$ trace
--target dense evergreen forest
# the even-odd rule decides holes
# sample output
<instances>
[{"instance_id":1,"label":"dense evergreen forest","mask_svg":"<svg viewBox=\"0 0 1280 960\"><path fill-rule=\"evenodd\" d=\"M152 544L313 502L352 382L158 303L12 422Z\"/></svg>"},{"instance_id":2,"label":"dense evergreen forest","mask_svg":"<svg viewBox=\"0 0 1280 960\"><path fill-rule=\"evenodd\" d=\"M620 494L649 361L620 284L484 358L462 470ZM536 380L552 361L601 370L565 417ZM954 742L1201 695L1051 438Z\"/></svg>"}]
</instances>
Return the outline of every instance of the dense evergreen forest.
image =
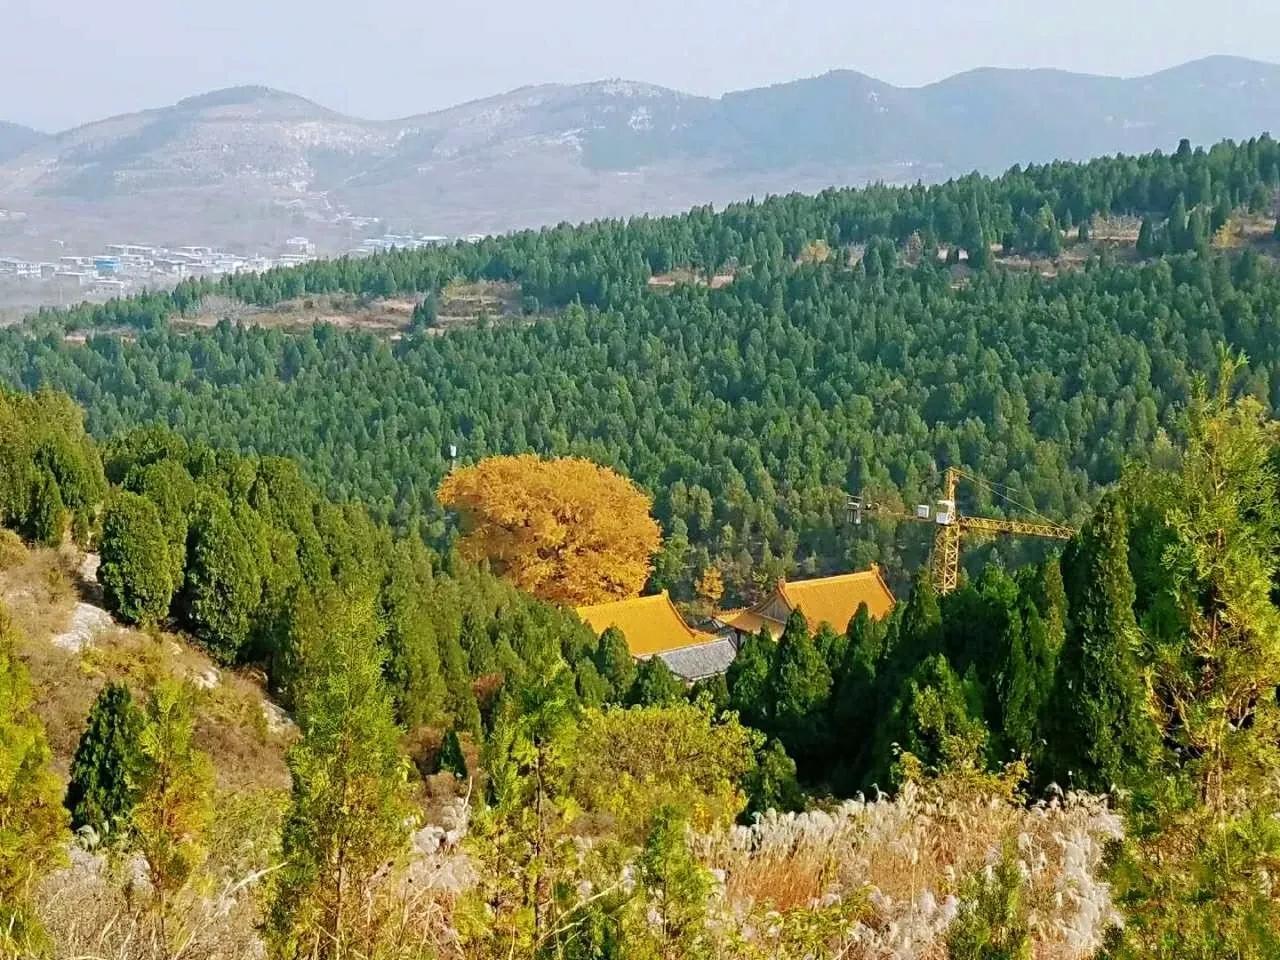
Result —
<instances>
[{"instance_id":1,"label":"dense evergreen forest","mask_svg":"<svg viewBox=\"0 0 1280 960\"><path fill-rule=\"evenodd\" d=\"M997 563L941 599L926 576L883 623L861 608L848 625L811 632L797 612L776 643L766 632L747 640L728 675L685 689L656 658L634 666L616 630L595 638L570 615L535 601L313 492L289 461L224 453L151 427L96 446L64 395L4 395L0 520L27 538L65 545L68 536L98 547L106 602L122 621L181 629L223 663L262 665L302 729L288 756L292 787L282 823L253 861L275 877L258 893L239 884L230 902L261 924L218 906L218 942L197 941L210 957L229 938L285 958L351 956L360 942L389 958L882 956L891 946L962 960L1029 955L1116 960L1273 956L1280 939L1280 830L1276 828L1280 690L1280 449L1275 425L1255 398L1239 394L1243 362L1225 354L1214 377L1196 380L1165 465L1129 465L1061 555L1010 573ZM0 892L6 955L39 956L50 942L75 943L76 929L55 923L58 886L41 895L35 883L58 868L69 842L136 858L147 871L122 929L150 938L145 956L162 956L208 904L202 891L225 869L204 846L215 803L245 800L216 790L207 758L193 747L195 689L160 679L135 696L126 684L104 685L74 755L63 808L11 624L0 617L0 757L11 774L0 797ZM428 728L446 731L438 749L418 762L457 783L462 850L438 849L416 832L425 811L404 752ZM923 916L867 889L895 885L893 857L905 857L930 898ZM466 878L439 880L451 857ZM876 800L839 803L863 786ZM935 892L956 899L939 913Z\"/></svg>"},{"instance_id":2,"label":"dense evergreen forest","mask_svg":"<svg viewBox=\"0 0 1280 960\"><path fill-rule=\"evenodd\" d=\"M1268 217L1280 182L1280 146L1268 138L1201 151L1052 165L930 187L832 191L674 217L556 228L437 250L327 263L39 316L0 337L0 375L25 391L0 395L0 523L31 543L97 549L104 602L120 621L186 638L228 668L259 668L300 729L288 755L289 790L261 848L214 854L211 808L245 802L220 789L193 740L198 696L166 681L102 686L65 778L55 773L14 628L0 615L0 955L99 955L43 883L74 851L103 850L137 877L96 888L121 901L120 956L226 956L496 960L877 957L1261 960L1280 954L1280 449L1275 418L1280 277L1266 240L1235 244L1233 222ZM459 557L434 495L455 442L467 462L495 453L582 454L627 474L653 493L665 536L651 580L684 593L713 565L738 598L780 573L886 560L905 578L924 545L891 524L847 525L845 490L908 503L931 498L943 466L988 477L1010 500L1079 525L1062 552L974 551L966 583L940 598L923 575L883 623L860 613L811 635L802 616L744 643L728 675L685 689L657 658L634 664L616 630L595 637L568 611L536 601ZM322 326L301 335L222 324L204 332L169 323L213 293L262 304L331 291L422 296L421 326L399 343ZM518 282L528 317L440 334L429 329L432 298L454 277ZM1090 240L1099 216L1142 219L1131 248ZM434 831L426 773L446 778L451 827ZM734 279L652 289L652 275L688 268ZM997 513L1005 501L980 487L963 506Z\"/></svg>"},{"instance_id":3,"label":"dense evergreen forest","mask_svg":"<svg viewBox=\"0 0 1280 960\"><path fill-rule=\"evenodd\" d=\"M0 339L0 376L15 386L64 388L86 406L96 436L159 421L191 439L244 452L292 456L331 497L364 501L378 518L442 544L447 532L432 495L455 444L466 462L494 453L579 454L620 469L654 494L667 541L652 584L689 597L696 577L713 564L722 569L730 598L747 599L779 574L843 569L879 559L899 578L923 557L923 532L883 524L854 531L844 523L844 493L858 490L890 503L932 500L943 466L959 465L998 484L1010 499L1067 522L1081 520L1097 487L1114 481L1128 457L1162 456L1193 377L1226 341L1251 358L1244 388L1270 407L1280 391L1274 323L1280 276L1270 258L1212 247L1210 236L1244 211L1268 212L1280 187L1280 144L1266 138L1206 150L1019 169L994 180L973 177L933 187L873 188L780 198L666 219L634 219L524 233L457 247L311 264L291 270L181 285L175 292L43 315ZM438 336L421 329L397 343L322 326L304 335L224 324L213 330L172 329L165 322L216 292L260 304L337 290L372 296L413 293L430 302L444 282L456 277L518 281L535 322L507 321ZM1083 266L1046 276L992 262L994 245L1048 257L1087 237L1094 217L1143 216L1140 263L1129 249L1091 245ZM649 277L676 267L735 273L727 288L684 283L668 293L646 287ZM1007 504L974 490L965 508L998 513ZM1010 560L1039 556L1032 544L999 547ZM63 329L96 329L85 345L62 342Z\"/></svg>"}]
</instances>

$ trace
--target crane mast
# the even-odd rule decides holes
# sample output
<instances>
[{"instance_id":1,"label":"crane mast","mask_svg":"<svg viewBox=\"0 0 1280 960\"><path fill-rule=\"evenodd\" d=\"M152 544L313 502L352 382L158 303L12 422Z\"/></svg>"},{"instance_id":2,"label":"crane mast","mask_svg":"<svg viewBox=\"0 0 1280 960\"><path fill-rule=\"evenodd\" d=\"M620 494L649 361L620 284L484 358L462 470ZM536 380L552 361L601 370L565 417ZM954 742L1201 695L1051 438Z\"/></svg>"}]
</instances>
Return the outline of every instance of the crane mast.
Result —
<instances>
[{"instance_id":1,"label":"crane mast","mask_svg":"<svg viewBox=\"0 0 1280 960\"><path fill-rule=\"evenodd\" d=\"M962 515L957 510L957 491L960 480L965 479L987 486L983 481L954 467L945 470L943 481L943 495L932 514L928 505L922 505L913 513L888 512L887 515L902 519L935 524L936 529L930 562L931 578L939 594L949 593L958 586L963 537L966 532L982 534L1026 536L1058 540L1069 540L1077 533L1073 528L1044 518L1030 521ZM855 523L860 523L864 511L886 513L857 497L849 497L848 510Z\"/></svg>"}]
</instances>

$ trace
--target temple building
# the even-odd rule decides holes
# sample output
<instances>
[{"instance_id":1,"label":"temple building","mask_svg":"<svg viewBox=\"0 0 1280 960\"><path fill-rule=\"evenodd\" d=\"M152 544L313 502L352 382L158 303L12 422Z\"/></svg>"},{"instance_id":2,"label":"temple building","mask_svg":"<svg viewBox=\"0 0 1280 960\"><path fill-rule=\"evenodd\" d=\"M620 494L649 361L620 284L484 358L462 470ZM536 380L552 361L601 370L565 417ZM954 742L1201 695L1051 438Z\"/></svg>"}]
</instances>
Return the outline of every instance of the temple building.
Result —
<instances>
[{"instance_id":1,"label":"temple building","mask_svg":"<svg viewBox=\"0 0 1280 960\"><path fill-rule=\"evenodd\" d=\"M736 655L736 637L728 631L714 634L696 630L689 626L665 592L659 594L586 606L577 609L578 616L598 634L611 627L617 628L625 638L632 656L638 659L659 656L675 674L689 683L726 672Z\"/></svg>"},{"instance_id":2,"label":"temple building","mask_svg":"<svg viewBox=\"0 0 1280 960\"><path fill-rule=\"evenodd\" d=\"M876 564L866 571L794 582L780 581L764 599L750 608L718 612L712 621L718 628L712 633L689 626L666 592L576 608L579 616L597 635L614 626L622 633L633 657L641 660L659 656L675 674L688 683L725 673L733 661L741 640L765 627L775 639L779 638L792 611L799 609L814 633L824 624L841 633L864 602L873 618L882 619L894 608L895 599Z\"/></svg>"},{"instance_id":3,"label":"temple building","mask_svg":"<svg viewBox=\"0 0 1280 960\"><path fill-rule=\"evenodd\" d=\"M865 602L873 619L882 619L893 610L895 599L878 566L873 564L868 570L827 577L791 582L782 579L763 600L749 608L722 611L716 615L715 621L734 632L740 638L766 628L776 641L781 635L787 620L794 610L801 610L812 633L825 624L842 634L861 605Z\"/></svg>"}]
</instances>

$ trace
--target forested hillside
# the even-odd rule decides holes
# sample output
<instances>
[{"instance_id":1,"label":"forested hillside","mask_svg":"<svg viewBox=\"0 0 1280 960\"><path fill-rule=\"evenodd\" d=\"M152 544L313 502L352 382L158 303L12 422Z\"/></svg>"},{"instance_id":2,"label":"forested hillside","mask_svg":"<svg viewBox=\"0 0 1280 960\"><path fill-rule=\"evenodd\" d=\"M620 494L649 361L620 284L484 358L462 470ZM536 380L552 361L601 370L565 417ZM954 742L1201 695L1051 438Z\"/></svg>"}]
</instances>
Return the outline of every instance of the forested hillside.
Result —
<instances>
[{"instance_id":1,"label":"forested hillside","mask_svg":"<svg viewBox=\"0 0 1280 960\"><path fill-rule=\"evenodd\" d=\"M318 263L41 316L0 339L0 374L13 385L65 388L87 406L91 431L103 437L138 424L162 422L188 437L242 451L297 457L308 477L339 499L361 499L381 518L439 543L447 531L432 495L455 444L465 462L493 453L579 454L616 467L652 492L667 540L652 580L685 596L709 565L722 568L731 597L747 598L781 572L838 570L879 558L899 577L922 558L922 535L882 524L857 531L844 524L844 493L857 490L910 503L933 498L942 467L956 464L1002 485L1011 498L1064 521L1081 520L1097 488L1115 480L1128 457L1164 456L1194 374L1212 363L1223 341L1249 355L1243 387L1270 407L1280 386L1274 324L1280 288L1270 241L1247 233L1245 224L1265 223L1268 234L1280 185L1280 145L1267 137L1211 149L1018 169L994 180L972 177L933 187L828 191L661 219L644 218L516 234L451 248ZM205 331L168 324L215 293L262 305L335 291L421 297L416 330L399 343L323 326L302 335L229 325ZM429 326L440 287L454 277L518 282L529 317L439 335ZM729 285L648 283L676 269L734 277ZM1129 242L1094 241L1095 226L1133 217ZM88 343L64 342L64 330L88 330ZM1000 502L972 502L970 510L999 511ZM1000 546L1013 559L1023 547Z\"/></svg>"},{"instance_id":2,"label":"forested hillside","mask_svg":"<svg viewBox=\"0 0 1280 960\"><path fill-rule=\"evenodd\" d=\"M570 615L533 601L317 495L285 460L243 458L148 429L97 447L64 396L3 396L0 521L28 538L98 547L105 601L118 617L164 633L134 651L152 665L100 686L65 774L56 773L26 661L48 662L0 612L0 935L0 956L213 957L262 953L281 958L708 958L1047 957L1064 960L1266 960L1280 943L1278 784L1280 527L1277 428L1254 397L1238 396L1240 361L1228 356L1194 385L1165 464L1129 465L1061 555L1011 573L994 563L957 591L938 598L927 578L881 623L861 609L847 626L810 631L797 611L776 643L765 631L745 642L728 676L686 690L655 657L635 667L615 630L595 638ZM288 753L289 797L271 783L224 783L238 757L207 754L198 735L219 703L153 665L183 640L200 645L225 666L264 668L300 727ZM79 653L78 670L99 674L118 640ZM1 568L22 565L28 548L5 530Z\"/></svg>"},{"instance_id":3,"label":"forested hillside","mask_svg":"<svg viewBox=\"0 0 1280 960\"><path fill-rule=\"evenodd\" d=\"M102 604L153 640L128 647L148 662L195 648L247 683L259 677L299 726L287 758L289 797L269 783L227 788L228 757L200 748L212 701L148 668L102 683L68 763L53 763L45 723L62 717L32 692L44 653L0 616L0 955L508 960L836 958L1267 960L1280 952L1280 613L1276 222L1280 144L1267 139L1199 151L1047 167L911 190L835 191L671 218L559 228L446 249L333 262L40 316L0 337L0 374L23 391L0 394L0 566L28 570L31 551L97 552ZM546 501L570 468L517 456L448 474L451 444L465 466L494 453L582 454L630 477L652 494L663 536L649 581L684 594L721 573L731 597L748 598L778 573L884 560L910 589L890 615L811 629L799 611L776 642L766 631L743 642L729 674L685 688L657 656L636 664L616 629L595 637L570 611L526 597L483 565L569 603L635 592L656 534L644 492L588 464L558 485L619 507L567 564L550 564L574 510L545 511L513 555L505 501ZM846 524L844 492L858 489L883 503L929 499L950 465L987 478L1013 500L1079 527L1060 554L1010 544L970 553L970 577L943 597L914 569L924 544L890 523ZM262 304L332 292L416 297L416 327L400 342L323 325L305 333L180 322L216 295ZM519 284L526 315L443 332L431 325L441 287L456 277ZM51 587L0 579L7 601L29 605ZM107 653L91 649L62 664L97 680ZM436 494L471 519L459 542ZM241 838L219 813L231 810L256 825Z\"/></svg>"}]
</instances>

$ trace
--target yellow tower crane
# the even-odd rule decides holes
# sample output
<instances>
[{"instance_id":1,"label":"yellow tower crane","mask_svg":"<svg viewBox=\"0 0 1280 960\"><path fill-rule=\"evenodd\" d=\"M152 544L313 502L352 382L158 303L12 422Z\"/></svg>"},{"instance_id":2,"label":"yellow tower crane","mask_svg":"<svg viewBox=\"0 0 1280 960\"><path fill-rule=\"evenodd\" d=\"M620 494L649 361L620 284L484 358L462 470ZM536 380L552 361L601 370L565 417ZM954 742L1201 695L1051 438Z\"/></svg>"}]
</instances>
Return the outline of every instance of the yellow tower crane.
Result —
<instances>
[{"instance_id":1,"label":"yellow tower crane","mask_svg":"<svg viewBox=\"0 0 1280 960\"><path fill-rule=\"evenodd\" d=\"M1026 510L1036 516L1036 520L998 519L960 514L956 507L957 488L962 479L986 488L1016 506L1020 506L990 484L957 468L949 467L944 473L944 494L933 509L927 504L919 505L914 513L884 511L859 497L848 497L847 508L852 521L860 525L864 512L872 512L901 519L934 524L936 529L930 564L934 585L941 595L952 591L958 586L962 540L966 532L999 535L1030 536L1058 540L1069 540L1076 534L1075 529Z\"/></svg>"}]
</instances>

